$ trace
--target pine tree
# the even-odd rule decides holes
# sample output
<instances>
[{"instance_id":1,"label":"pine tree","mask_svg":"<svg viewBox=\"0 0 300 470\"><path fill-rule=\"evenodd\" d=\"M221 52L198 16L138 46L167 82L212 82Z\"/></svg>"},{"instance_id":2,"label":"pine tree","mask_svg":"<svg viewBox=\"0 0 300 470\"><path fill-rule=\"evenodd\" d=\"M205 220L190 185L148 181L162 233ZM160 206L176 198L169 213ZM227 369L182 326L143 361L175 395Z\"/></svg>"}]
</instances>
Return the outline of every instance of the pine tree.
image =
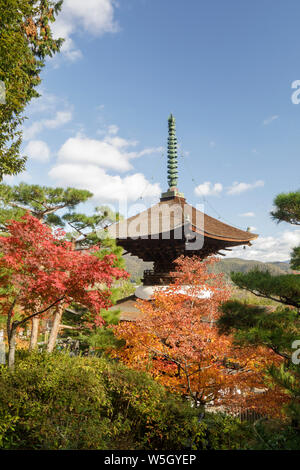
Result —
<instances>
[{"instance_id":1,"label":"pine tree","mask_svg":"<svg viewBox=\"0 0 300 470\"><path fill-rule=\"evenodd\" d=\"M274 201L275 209L271 213L272 218L278 223L282 222L286 222L295 225L300 225L300 191L295 191L297 192L282 193L277 196ZM294 248L292 252L291 261L291 267L296 270L300 269L300 246Z\"/></svg>"},{"instance_id":2,"label":"pine tree","mask_svg":"<svg viewBox=\"0 0 300 470\"><path fill-rule=\"evenodd\" d=\"M65 210L72 211L79 204L85 202L92 197L92 193L86 190L82 190L71 188L66 189L57 187L56 188L36 185L29 185L25 183L21 183L18 185L12 186L5 184L0 184L0 229L4 231L8 219L16 219L21 217L28 211L36 218L43 221L49 225L54 226L63 227L65 223L62 217L57 214L58 211Z\"/></svg>"}]
</instances>

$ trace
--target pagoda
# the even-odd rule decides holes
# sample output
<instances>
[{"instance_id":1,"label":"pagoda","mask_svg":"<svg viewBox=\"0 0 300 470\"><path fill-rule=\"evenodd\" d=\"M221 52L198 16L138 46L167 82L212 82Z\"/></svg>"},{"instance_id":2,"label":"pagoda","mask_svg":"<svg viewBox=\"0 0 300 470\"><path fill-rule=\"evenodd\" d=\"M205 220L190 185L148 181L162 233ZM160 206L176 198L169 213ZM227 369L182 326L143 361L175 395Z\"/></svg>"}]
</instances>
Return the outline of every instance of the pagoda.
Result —
<instances>
[{"instance_id":1,"label":"pagoda","mask_svg":"<svg viewBox=\"0 0 300 470\"><path fill-rule=\"evenodd\" d=\"M153 263L153 270L144 271L143 287L137 289L136 296L144 298L148 298L154 287L169 284L170 280L170 272L174 270L174 262L180 255L189 256L196 255L203 259L211 255L222 255L221 250L231 250L232 246L251 245L251 241L256 239L258 235L244 231L222 222L208 215L187 203L183 193L178 191L178 161L175 119L172 113L168 120L168 190L161 194L160 202L146 210L125 220L120 221L108 227L108 235L116 239L118 245L122 246L126 252L138 257L144 261Z\"/></svg>"}]
</instances>

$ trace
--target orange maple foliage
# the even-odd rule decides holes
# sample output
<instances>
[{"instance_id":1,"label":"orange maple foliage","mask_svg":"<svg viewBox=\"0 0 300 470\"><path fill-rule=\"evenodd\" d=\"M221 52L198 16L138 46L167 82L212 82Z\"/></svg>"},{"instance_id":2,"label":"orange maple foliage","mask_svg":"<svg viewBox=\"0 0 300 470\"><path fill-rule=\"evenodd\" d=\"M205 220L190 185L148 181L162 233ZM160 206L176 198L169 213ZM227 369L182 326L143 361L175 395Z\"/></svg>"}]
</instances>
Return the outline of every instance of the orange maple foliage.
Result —
<instances>
[{"instance_id":1,"label":"orange maple foliage","mask_svg":"<svg viewBox=\"0 0 300 470\"><path fill-rule=\"evenodd\" d=\"M195 257L181 257L176 260L177 268L174 277L174 283L162 290L157 290L154 294L152 301L138 301L138 306L142 313L141 317L135 322L123 322L113 327L116 336L126 341L123 350L114 351L114 354L130 367L149 372L154 378L174 392L178 392L192 399L195 406L206 405L221 406L225 409L236 410L242 407L253 408L260 412L275 415L287 397L277 389L270 389L265 385L263 372L268 365L280 361L276 355L264 348L242 347L234 346L232 337L219 335L216 323L219 316L219 305L230 297L230 289L222 274L214 274L211 269L217 259L212 257L203 261Z\"/></svg>"}]
</instances>

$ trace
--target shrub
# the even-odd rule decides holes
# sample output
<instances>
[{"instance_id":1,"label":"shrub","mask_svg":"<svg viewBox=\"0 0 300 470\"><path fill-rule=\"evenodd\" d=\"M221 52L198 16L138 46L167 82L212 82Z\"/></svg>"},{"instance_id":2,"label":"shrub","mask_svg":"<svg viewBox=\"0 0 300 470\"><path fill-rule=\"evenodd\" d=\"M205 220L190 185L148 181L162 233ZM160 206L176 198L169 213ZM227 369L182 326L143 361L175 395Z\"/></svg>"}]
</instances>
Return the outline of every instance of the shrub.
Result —
<instances>
[{"instance_id":1,"label":"shrub","mask_svg":"<svg viewBox=\"0 0 300 470\"><path fill-rule=\"evenodd\" d=\"M0 371L0 447L6 449L173 449L180 449L195 440L200 431L197 416L198 412L180 399L171 395L162 387L145 374L127 369L104 358L72 357L63 353L48 354L44 353L23 353L23 358L19 358L15 371L11 372L3 366Z\"/></svg>"},{"instance_id":2,"label":"shrub","mask_svg":"<svg viewBox=\"0 0 300 470\"><path fill-rule=\"evenodd\" d=\"M256 423L255 427L256 439L252 445L252 449L257 450L299 450L300 446L300 429L285 422L277 420L269 420L263 421L263 420Z\"/></svg>"},{"instance_id":3,"label":"shrub","mask_svg":"<svg viewBox=\"0 0 300 470\"><path fill-rule=\"evenodd\" d=\"M256 437L254 433L253 426L246 422L241 423L239 420L231 416L220 413L207 413L200 424L199 433L195 441L195 443L197 450L242 450L249 449L253 443L253 439Z\"/></svg>"}]
</instances>

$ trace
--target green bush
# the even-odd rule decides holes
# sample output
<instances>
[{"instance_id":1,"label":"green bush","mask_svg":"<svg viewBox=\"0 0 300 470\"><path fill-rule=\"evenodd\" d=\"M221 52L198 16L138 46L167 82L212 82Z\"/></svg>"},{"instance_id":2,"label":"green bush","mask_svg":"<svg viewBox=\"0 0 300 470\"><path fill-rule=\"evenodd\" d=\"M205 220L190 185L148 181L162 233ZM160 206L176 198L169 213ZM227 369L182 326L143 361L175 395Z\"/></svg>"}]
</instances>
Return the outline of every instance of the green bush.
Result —
<instances>
[{"instance_id":1,"label":"green bush","mask_svg":"<svg viewBox=\"0 0 300 470\"><path fill-rule=\"evenodd\" d=\"M252 424L240 421L231 416L219 413L207 413L201 422L199 428L199 433L194 442L196 450L299 450L300 446L300 427L290 426L287 422L276 420L263 418Z\"/></svg>"},{"instance_id":2,"label":"green bush","mask_svg":"<svg viewBox=\"0 0 300 470\"><path fill-rule=\"evenodd\" d=\"M251 448L256 437L254 431L253 426L246 422L241 423L239 420L231 416L219 413L207 413L202 421L200 422L199 433L195 441L196 450L243 450Z\"/></svg>"},{"instance_id":3,"label":"green bush","mask_svg":"<svg viewBox=\"0 0 300 470\"><path fill-rule=\"evenodd\" d=\"M2 366L0 372L0 448L5 449L163 449L181 449L189 443L194 441L200 431L197 416L198 412L177 397L171 395L162 387L145 374L130 370L116 363L110 362L106 358L72 357L63 353L48 354L44 353L23 354L23 358L18 358L14 373Z\"/></svg>"},{"instance_id":4,"label":"green bush","mask_svg":"<svg viewBox=\"0 0 300 470\"><path fill-rule=\"evenodd\" d=\"M299 426L294 426L288 423L281 422L276 420L263 420L256 423L255 428L256 439L253 443L251 448L255 450L300 450L300 430Z\"/></svg>"},{"instance_id":5,"label":"green bush","mask_svg":"<svg viewBox=\"0 0 300 470\"><path fill-rule=\"evenodd\" d=\"M231 416L209 412L199 421L200 410L195 410L186 402L168 392L146 374L131 370L105 357L70 357L67 353L59 352L50 355L46 353L30 353L24 351L19 353L15 371L11 372L4 366L0 366L0 449L56 449L167 450L181 450L185 449L204 450L272 449L271 448L291 449L299 447L299 436L280 423L260 423L256 426L241 422Z\"/></svg>"}]
</instances>

